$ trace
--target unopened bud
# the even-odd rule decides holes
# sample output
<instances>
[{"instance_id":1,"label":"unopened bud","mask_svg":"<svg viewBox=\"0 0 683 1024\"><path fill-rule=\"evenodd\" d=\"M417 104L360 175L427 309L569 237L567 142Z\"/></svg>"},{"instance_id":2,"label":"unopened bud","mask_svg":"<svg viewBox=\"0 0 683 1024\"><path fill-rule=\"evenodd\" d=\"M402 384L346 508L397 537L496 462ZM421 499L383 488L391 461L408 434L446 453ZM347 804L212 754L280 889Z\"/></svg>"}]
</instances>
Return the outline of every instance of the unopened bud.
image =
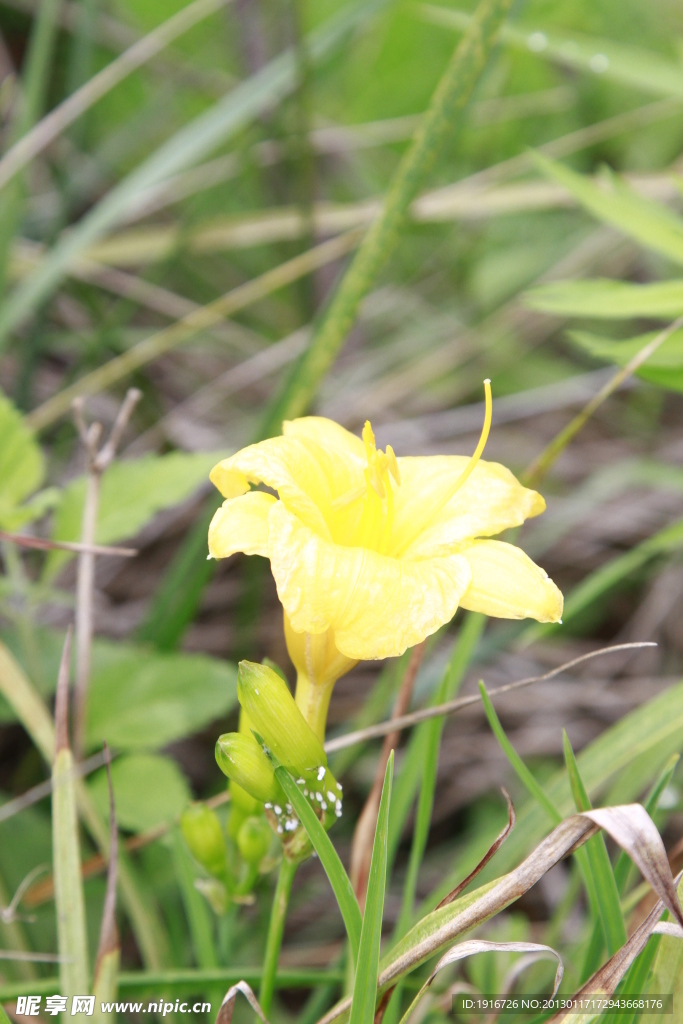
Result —
<instances>
[{"instance_id":1,"label":"unopened bud","mask_svg":"<svg viewBox=\"0 0 683 1024\"><path fill-rule=\"evenodd\" d=\"M301 771L328 764L322 745L298 708L284 680L268 667L243 660L239 665L237 691L241 706L246 711L254 729L281 764Z\"/></svg>"},{"instance_id":2,"label":"unopened bud","mask_svg":"<svg viewBox=\"0 0 683 1024\"><path fill-rule=\"evenodd\" d=\"M251 795L234 781L231 779L229 783L229 789L233 808L238 808L246 816L252 814L257 813L260 808L260 802Z\"/></svg>"},{"instance_id":3,"label":"unopened bud","mask_svg":"<svg viewBox=\"0 0 683 1024\"><path fill-rule=\"evenodd\" d=\"M189 806L181 816L181 830L186 843L195 859L211 874L217 877L224 876L226 868L226 850L224 837L220 822L215 812L202 803L196 803Z\"/></svg>"},{"instance_id":4,"label":"unopened bud","mask_svg":"<svg viewBox=\"0 0 683 1024\"><path fill-rule=\"evenodd\" d=\"M274 776L274 770L268 758L253 736L249 736L238 733L228 733L219 737L216 745L215 754L218 765L227 776L251 796L263 803L274 802L282 798L282 791Z\"/></svg>"},{"instance_id":5,"label":"unopened bud","mask_svg":"<svg viewBox=\"0 0 683 1024\"><path fill-rule=\"evenodd\" d=\"M269 825L264 816L251 816L244 821L237 835L237 845L243 859L248 863L259 864L270 848L272 833Z\"/></svg>"}]
</instances>

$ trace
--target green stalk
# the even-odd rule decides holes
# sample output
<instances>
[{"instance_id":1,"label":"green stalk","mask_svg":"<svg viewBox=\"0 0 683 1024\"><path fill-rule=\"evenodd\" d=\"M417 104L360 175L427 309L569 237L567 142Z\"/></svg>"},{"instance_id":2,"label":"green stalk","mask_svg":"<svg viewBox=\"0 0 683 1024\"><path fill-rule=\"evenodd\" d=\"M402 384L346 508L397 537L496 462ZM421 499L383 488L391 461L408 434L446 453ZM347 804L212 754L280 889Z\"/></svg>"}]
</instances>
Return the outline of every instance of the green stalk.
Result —
<instances>
[{"instance_id":1,"label":"green stalk","mask_svg":"<svg viewBox=\"0 0 683 1024\"><path fill-rule=\"evenodd\" d=\"M361 301L373 285L381 269L397 245L400 233L406 223L409 207L447 137L465 108L485 67L511 0L482 0L435 91L411 146L401 161L389 186L381 213L368 231L328 308L304 355L293 368L279 396L269 410L261 430L262 436L267 437L280 432L283 419L296 417L304 413L320 383L336 358L356 318Z\"/></svg>"},{"instance_id":2,"label":"green stalk","mask_svg":"<svg viewBox=\"0 0 683 1024\"><path fill-rule=\"evenodd\" d=\"M265 1015L269 1014L274 993L278 962L282 941L288 904L293 881L297 870L298 864L283 857L280 868L272 906L268 932L259 999L260 1004Z\"/></svg>"}]
</instances>

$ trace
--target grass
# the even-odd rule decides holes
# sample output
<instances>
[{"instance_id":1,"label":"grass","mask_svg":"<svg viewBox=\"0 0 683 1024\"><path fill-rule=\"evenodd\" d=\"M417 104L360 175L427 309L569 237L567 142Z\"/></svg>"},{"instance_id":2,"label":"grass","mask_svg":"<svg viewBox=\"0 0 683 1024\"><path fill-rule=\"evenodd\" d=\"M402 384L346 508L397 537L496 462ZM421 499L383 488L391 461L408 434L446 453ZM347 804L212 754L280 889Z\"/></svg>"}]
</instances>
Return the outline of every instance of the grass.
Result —
<instances>
[{"instance_id":1,"label":"grass","mask_svg":"<svg viewBox=\"0 0 683 1024\"><path fill-rule=\"evenodd\" d=\"M273 1024L315 1024L325 1014L368 1024L380 1001L385 1024L395 1024L467 920L475 938L497 943L548 943L565 961L562 993L574 991L619 952L648 907L627 856L596 834L519 900L504 888L528 855L546 866L544 838L576 810L642 801L654 819L677 872L680 868L683 637L677 613L683 591L680 507L683 381L680 176L683 98L675 45L683 24L672 4L532 2L511 14L500 0L473 5L216 2L77 4L0 0L0 344L0 803L22 798L0 823L0 1001L12 1015L18 995L92 990L104 902L109 842L103 766L76 781L69 744L55 742L55 694L61 647L77 599L75 555L23 547L21 534L78 542L82 535L85 458L70 406L84 395L86 421L111 426L128 387L142 391L114 463L103 473L95 543L136 549L136 558L98 554L90 608L94 622L84 757L111 737L113 788L120 835L113 982L121 999L206 996L214 1018L224 991L242 979L259 992ZM377 738L337 752L330 766L343 785L343 813L328 833L286 767L275 771L317 854L290 870L275 833L266 852L250 862L244 811L228 798L212 753L217 736L237 727L236 662L267 659L293 681L275 587L264 559L239 557L206 563L206 529L218 502L205 479L212 463L307 411L333 418L358 435L369 417L379 444L403 455L472 454L483 420L481 381L493 380L493 424L485 455L544 493L548 510L511 538L547 570L566 596L562 626L458 614L429 641L415 682L411 709L482 691L482 702L403 731L386 772ZM406 675L409 655L395 663L362 662L335 685L327 739L389 719ZM501 949L450 964L419 999L417 1014L435 1022L447 1019L451 984L502 992L523 952ZM681 940L662 935L616 973L629 993L675 983ZM488 697L500 684L544 673L593 649L630 640L658 644L581 663L552 679ZM518 822L500 850L452 903L435 908L478 865L505 822L500 786L510 789ZM206 801L217 827L187 847L176 825L190 800ZM369 877L366 895L349 852L369 792L376 816L360 845ZM550 990L554 965L532 963L513 981L517 992ZM54 776L54 802L32 789ZM236 1021L254 1012L238 999Z\"/></svg>"}]
</instances>

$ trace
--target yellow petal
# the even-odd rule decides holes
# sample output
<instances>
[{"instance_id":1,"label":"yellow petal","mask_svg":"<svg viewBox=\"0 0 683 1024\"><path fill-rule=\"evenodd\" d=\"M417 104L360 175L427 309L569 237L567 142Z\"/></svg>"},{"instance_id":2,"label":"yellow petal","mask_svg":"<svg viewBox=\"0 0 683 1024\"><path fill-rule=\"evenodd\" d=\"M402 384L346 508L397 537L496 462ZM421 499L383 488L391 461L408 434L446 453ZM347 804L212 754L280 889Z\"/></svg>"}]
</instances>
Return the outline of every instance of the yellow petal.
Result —
<instances>
[{"instance_id":1,"label":"yellow petal","mask_svg":"<svg viewBox=\"0 0 683 1024\"><path fill-rule=\"evenodd\" d=\"M545 510L545 502L540 494L522 486L506 467L493 462L479 461L468 480L432 519L432 513L455 483L469 461L466 457L449 456L399 458L401 485L395 489L395 517L389 551L412 557L429 557L453 551L456 544L471 538L493 536L508 528L520 525L527 518L538 515Z\"/></svg>"},{"instance_id":2,"label":"yellow petal","mask_svg":"<svg viewBox=\"0 0 683 1024\"><path fill-rule=\"evenodd\" d=\"M268 493L259 491L250 491L245 494L226 500L216 512L210 524L208 538L210 556L217 558L225 558L237 552L242 552L249 555L256 554L268 557L268 512L277 499Z\"/></svg>"},{"instance_id":3,"label":"yellow petal","mask_svg":"<svg viewBox=\"0 0 683 1024\"><path fill-rule=\"evenodd\" d=\"M472 580L460 603L462 607L496 617L518 619L529 617L542 622L561 622L563 603L563 595L544 570L537 565L519 548L503 542L481 539L461 548L461 553L468 561L472 575Z\"/></svg>"},{"instance_id":4,"label":"yellow petal","mask_svg":"<svg viewBox=\"0 0 683 1024\"><path fill-rule=\"evenodd\" d=\"M454 615L460 598L470 582L470 572L466 558L456 554L438 558L402 561L362 548L341 546L325 540L299 520L281 503L276 503L269 512L269 553L280 600L295 632L317 634L333 628L336 647L350 659L375 659L398 655L434 632Z\"/></svg>"},{"instance_id":5,"label":"yellow petal","mask_svg":"<svg viewBox=\"0 0 683 1024\"><path fill-rule=\"evenodd\" d=\"M366 465L365 448L362 440L334 421L323 417L310 416L283 422L283 434L288 437L294 437L304 440L311 441L339 459L357 464L361 472Z\"/></svg>"},{"instance_id":6,"label":"yellow petal","mask_svg":"<svg viewBox=\"0 0 683 1024\"><path fill-rule=\"evenodd\" d=\"M332 498L329 474L319 461L317 453L301 440L295 437L278 436L247 447L219 463L210 474L211 480L223 495L229 498L245 492L249 484L263 483L278 492L279 498L303 521L326 537L331 535L324 515L331 503Z\"/></svg>"}]
</instances>

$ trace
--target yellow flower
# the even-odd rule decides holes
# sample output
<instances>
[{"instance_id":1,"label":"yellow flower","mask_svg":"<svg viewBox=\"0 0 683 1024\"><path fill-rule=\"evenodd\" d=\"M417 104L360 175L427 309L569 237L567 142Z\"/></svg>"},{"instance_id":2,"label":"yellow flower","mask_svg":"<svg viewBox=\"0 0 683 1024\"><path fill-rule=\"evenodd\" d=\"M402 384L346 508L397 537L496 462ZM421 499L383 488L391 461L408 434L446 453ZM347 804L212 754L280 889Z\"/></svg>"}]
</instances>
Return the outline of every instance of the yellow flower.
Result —
<instances>
[{"instance_id":1,"label":"yellow flower","mask_svg":"<svg viewBox=\"0 0 683 1024\"><path fill-rule=\"evenodd\" d=\"M559 621L562 612L563 596L544 571L516 546L489 538L545 510L542 496L522 486L505 466L480 460L491 420L490 384L486 381L487 415L479 445L471 460L461 456L396 457L391 447L378 451L369 421L360 439L329 419L311 416L284 423L283 435L250 446L217 464L210 478L226 499L214 517L209 530L209 555L220 559L241 552L269 557L286 621L298 670L304 669L308 642L311 670L342 674L354 661L400 655L450 620L459 606L499 617ZM277 494L249 488L262 483ZM297 646L293 634L303 635Z\"/></svg>"}]
</instances>

